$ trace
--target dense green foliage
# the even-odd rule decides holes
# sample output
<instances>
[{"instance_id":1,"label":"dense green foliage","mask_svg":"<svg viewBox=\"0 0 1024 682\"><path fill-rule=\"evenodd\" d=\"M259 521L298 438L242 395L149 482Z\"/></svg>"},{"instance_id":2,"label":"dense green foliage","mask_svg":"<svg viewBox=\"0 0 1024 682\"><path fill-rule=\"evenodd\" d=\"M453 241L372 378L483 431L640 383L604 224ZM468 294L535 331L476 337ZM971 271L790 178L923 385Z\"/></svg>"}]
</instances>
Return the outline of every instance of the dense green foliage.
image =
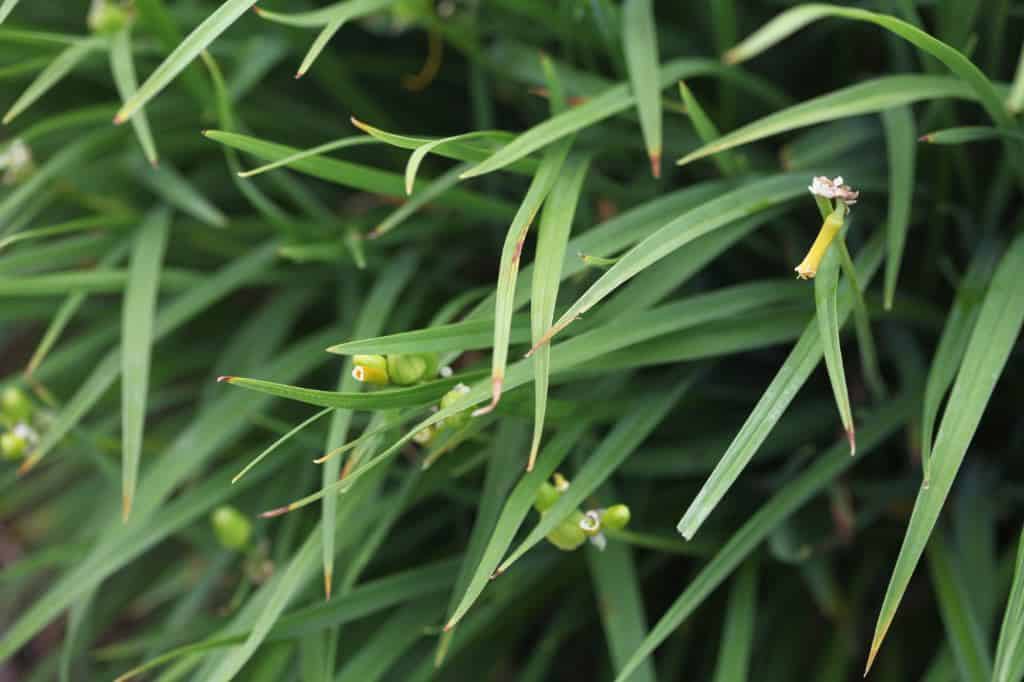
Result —
<instances>
[{"instance_id":1,"label":"dense green foliage","mask_svg":"<svg viewBox=\"0 0 1024 682\"><path fill-rule=\"evenodd\" d=\"M1015 0L871 0L842 6L757 0L348 0L332 3L238 0L0 0L0 173L0 675L20 680L394 680L837 681L870 678L1018 682L1024 677L1024 544L1020 540L1024 292L1024 5Z\"/></svg>"}]
</instances>

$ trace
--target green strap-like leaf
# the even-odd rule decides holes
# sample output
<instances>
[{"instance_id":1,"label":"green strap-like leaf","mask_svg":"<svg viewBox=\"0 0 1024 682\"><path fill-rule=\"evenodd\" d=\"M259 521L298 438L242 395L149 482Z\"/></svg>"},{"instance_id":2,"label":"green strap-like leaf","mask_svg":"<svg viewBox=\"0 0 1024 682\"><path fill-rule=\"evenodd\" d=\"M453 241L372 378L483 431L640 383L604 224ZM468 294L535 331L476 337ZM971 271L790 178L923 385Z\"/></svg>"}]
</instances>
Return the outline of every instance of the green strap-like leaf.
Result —
<instances>
[{"instance_id":1,"label":"green strap-like leaf","mask_svg":"<svg viewBox=\"0 0 1024 682\"><path fill-rule=\"evenodd\" d=\"M528 231L537 213L558 179L572 143L569 139L555 145L548 149L507 232L502 250L494 305L495 317L493 328L492 395L490 405L476 412L477 417L496 408L501 396L507 363L509 344L512 340L512 319L515 308L515 294L522 253ZM561 275L561 261L556 266Z\"/></svg>"},{"instance_id":2,"label":"green strap-like leaf","mask_svg":"<svg viewBox=\"0 0 1024 682\"><path fill-rule=\"evenodd\" d=\"M823 344L818 324L813 320L803 332L799 340L731 443L712 473L688 508L677 526L677 530L688 539L692 538L708 516L718 504L752 458L784 413L823 356ZM864 274L865 285L869 282L882 262L881 234L872 238L861 254L858 270ZM855 295L847 283L840 295L837 320L844 322L852 311Z\"/></svg>"},{"instance_id":3,"label":"green strap-like leaf","mask_svg":"<svg viewBox=\"0 0 1024 682\"><path fill-rule=\"evenodd\" d=\"M885 133L889 170L888 211L886 226L888 245L884 283L884 305L887 310L891 310L908 230L914 191L915 153L916 149L913 114L909 107L903 106L882 111L882 120Z\"/></svg>"},{"instance_id":4,"label":"green strap-like leaf","mask_svg":"<svg viewBox=\"0 0 1024 682\"><path fill-rule=\"evenodd\" d=\"M498 150L465 174L466 179L501 169L552 143L557 140L589 127L609 117L627 110L636 104L635 94L627 83L612 87L580 104L529 129ZM658 89L667 87L679 80L701 75L729 73L727 67L714 60L687 58L668 62L661 67Z\"/></svg>"},{"instance_id":5,"label":"green strap-like leaf","mask_svg":"<svg viewBox=\"0 0 1024 682\"><path fill-rule=\"evenodd\" d=\"M643 135L650 162L652 174L655 178L660 177L662 150L662 116L659 75L658 45L652 0L625 0L622 7L622 34L623 48L633 94L635 98Z\"/></svg>"},{"instance_id":6,"label":"green strap-like leaf","mask_svg":"<svg viewBox=\"0 0 1024 682\"><path fill-rule=\"evenodd\" d=\"M1024 140L1024 132L1013 130L1004 130L987 126L963 126L939 130L922 136L920 140L931 144L956 145L973 142L1006 139Z\"/></svg>"},{"instance_id":7,"label":"green strap-like leaf","mask_svg":"<svg viewBox=\"0 0 1024 682\"><path fill-rule=\"evenodd\" d=\"M952 77L917 75L897 75L881 77L846 87L778 111L730 132L710 144L706 144L681 158L677 163L683 165L720 152L786 132L830 121L878 112L924 100L949 98L976 99L977 95L969 86Z\"/></svg>"},{"instance_id":8,"label":"green strap-like leaf","mask_svg":"<svg viewBox=\"0 0 1024 682\"><path fill-rule=\"evenodd\" d=\"M1005 610L996 651L992 682L1019 682L1024 676L1024 533L1022 533L1018 544L1013 581L1009 599Z\"/></svg>"},{"instance_id":9,"label":"green strap-like leaf","mask_svg":"<svg viewBox=\"0 0 1024 682\"><path fill-rule=\"evenodd\" d=\"M122 102L127 101L135 94L138 86L132 53L131 30L130 26L119 31L111 38L110 49L110 59L112 75ZM155 166L158 162L158 155L150 127L149 121L145 111L140 109L139 113L131 119L133 128L145 155L150 164Z\"/></svg>"},{"instance_id":10,"label":"green strap-like leaf","mask_svg":"<svg viewBox=\"0 0 1024 682\"><path fill-rule=\"evenodd\" d=\"M814 280L814 294L819 335L822 342L823 352L827 372L841 420L849 441L851 454L855 452L854 424L845 374L840 341L840 325L837 300L840 265L838 237L828 247ZM845 207L840 207L839 211L845 211Z\"/></svg>"},{"instance_id":11,"label":"green strap-like leaf","mask_svg":"<svg viewBox=\"0 0 1024 682\"><path fill-rule=\"evenodd\" d=\"M244 135L222 131L208 130L204 135L228 147L274 162L291 157L286 167L338 184L360 190L405 199L404 179L396 174L365 165L329 158L303 156L297 149ZM500 200L487 197L471 191L454 188L439 196L437 205L458 209L475 216L492 219L507 220L513 215L513 207Z\"/></svg>"},{"instance_id":12,"label":"green strap-like leaf","mask_svg":"<svg viewBox=\"0 0 1024 682\"><path fill-rule=\"evenodd\" d=\"M941 531L932 536L927 549L933 584L946 633L946 638L952 649L960 674L960 679L966 682L989 682L992 672L992 662L981 626L977 619L963 576L959 572Z\"/></svg>"},{"instance_id":13,"label":"green strap-like leaf","mask_svg":"<svg viewBox=\"0 0 1024 682\"><path fill-rule=\"evenodd\" d=\"M2 4L0 4L0 23L2 23L10 14L17 5L19 0L3 0Z\"/></svg>"},{"instance_id":14,"label":"green strap-like leaf","mask_svg":"<svg viewBox=\"0 0 1024 682\"><path fill-rule=\"evenodd\" d=\"M417 262L413 256L405 255L395 260L378 278L366 299L353 326L355 333L370 335L379 333L383 328L401 294L415 273ZM330 598L334 577L336 522L338 498L334 496L326 496L321 506L322 546L322 564L325 595ZM329 452L343 444L347 439L352 417L351 409L336 410L332 417L325 442L325 452ZM359 384L351 374L353 366L350 359L345 359L337 384L340 392L357 392ZM342 457L333 457L324 463L320 483L325 487L337 481L341 471Z\"/></svg>"},{"instance_id":15,"label":"green strap-like leaf","mask_svg":"<svg viewBox=\"0 0 1024 682\"><path fill-rule=\"evenodd\" d=\"M174 50L156 69L129 100L125 102L115 117L115 123L122 123L130 118L150 100L158 94L180 73L241 16L253 6L257 0L226 0L182 41L178 45Z\"/></svg>"},{"instance_id":16,"label":"green strap-like leaf","mask_svg":"<svg viewBox=\"0 0 1024 682\"><path fill-rule=\"evenodd\" d=\"M536 344L534 348L549 342L553 336L577 319L631 278L683 246L732 222L772 207L802 194L806 191L806 176L793 174L772 176L749 184L696 207L671 220L651 233L627 252L581 295Z\"/></svg>"},{"instance_id":17,"label":"green strap-like leaf","mask_svg":"<svg viewBox=\"0 0 1024 682\"><path fill-rule=\"evenodd\" d=\"M130 515L138 476L139 461L141 454L148 390L157 293L170 226L170 210L161 209L153 213L140 228L131 257L131 267L125 293L122 314L122 402L122 515L125 520Z\"/></svg>"},{"instance_id":18,"label":"green strap-like leaf","mask_svg":"<svg viewBox=\"0 0 1024 682\"><path fill-rule=\"evenodd\" d=\"M93 37L80 39L70 45L57 56L36 78L11 106L2 119L2 123L6 125L54 87L88 56L91 51L101 48L105 44L101 39Z\"/></svg>"},{"instance_id":19,"label":"green strap-like leaf","mask_svg":"<svg viewBox=\"0 0 1024 682\"><path fill-rule=\"evenodd\" d=\"M603 551L589 543L585 550L588 567L592 577L603 628L614 670L620 670L631 655L647 635L648 625L643 603L640 581L635 564L633 552L629 544L610 536L610 541ZM653 663L646 661L633 675L629 682L653 682L657 679ZM605 486L605 494L611 486Z\"/></svg>"},{"instance_id":20,"label":"green strap-like leaf","mask_svg":"<svg viewBox=\"0 0 1024 682\"><path fill-rule=\"evenodd\" d=\"M328 352L344 355L429 352L446 353L482 349L491 347L494 340L495 321L490 319L480 319L437 326L385 336L350 341L327 348ZM512 319L510 336L505 340L511 343L523 343L530 339L529 321L523 315Z\"/></svg>"},{"instance_id":21,"label":"green strap-like leaf","mask_svg":"<svg viewBox=\"0 0 1024 682\"><path fill-rule=\"evenodd\" d=\"M622 682L672 634L720 584L724 582L773 530L855 463L860 461L876 447L905 423L914 405L913 397L903 396L882 405L874 414L867 418L861 431L861 457L850 458L846 442L834 445L801 474L775 494L734 533L724 547L707 563L696 577L688 581L685 588L653 628L644 642L616 678L615 682Z\"/></svg>"},{"instance_id":22,"label":"green strap-like leaf","mask_svg":"<svg viewBox=\"0 0 1024 682\"><path fill-rule=\"evenodd\" d=\"M941 334L928 374L922 404L921 427L921 455L923 474L923 485L930 485L930 466L935 424L943 399L954 380L961 365L963 354L978 316L982 297L986 289L999 253L994 242L984 242L979 247L961 282Z\"/></svg>"},{"instance_id":23,"label":"green strap-like leaf","mask_svg":"<svg viewBox=\"0 0 1024 682\"><path fill-rule=\"evenodd\" d=\"M754 641L757 610L757 600L758 562L756 557L751 557L743 567L738 570L731 589L716 663L714 682L743 682L747 681Z\"/></svg>"},{"instance_id":24,"label":"green strap-like leaf","mask_svg":"<svg viewBox=\"0 0 1024 682\"><path fill-rule=\"evenodd\" d=\"M561 276L560 266L565 257L566 247L585 178L589 167L589 157L573 155L567 161L551 190L551 196L545 204L539 226L532 284L531 311L531 339L536 344L553 321ZM533 356L535 396L534 428L527 470L531 469L538 453L542 435L548 394L550 367L550 346L546 346ZM510 294L514 291L514 283L507 287Z\"/></svg>"},{"instance_id":25,"label":"green strap-like leaf","mask_svg":"<svg viewBox=\"0 0 1024 682\"><path fill-rule=\"evenodd\" d=\"M202 284L181 295L158 313L152 338L157 341L182 325L264 270L273 259L277 244L270 243L233 262ZM33 466L53 449L99 400L121 373L121 348L112 351L100 361L59 413L23 466L28 469Z\"/></svg>"},{"instance_id":26,"label":"green strap-like leaf","mask_svg":"<svg viewBox=\"0 0 1024 682\"><path fill-rule=\"evenodd\" d=\"M1017 114L1024 110L1024 44L1022 44L1021 50L1011 90L1007 98L1007 108L1012 112Z\"/></svg>"},{"instance_id":27,"label":"green strap-like leaf","mask_svg":"<svg viewBox=\"0 0 1024 682\"><path fill-rule=\"evenodd\" d=\"M919 491L902 546L878 618L868 660L868 669L876 656L930 535L997 382L1024 323L1024 296L1020 295L1020 282L1024 274L1024 236L1018 236L1004 254L994 275L969 341L936 438L931 461L931 485Z\"/></svg>"}]
</instances>

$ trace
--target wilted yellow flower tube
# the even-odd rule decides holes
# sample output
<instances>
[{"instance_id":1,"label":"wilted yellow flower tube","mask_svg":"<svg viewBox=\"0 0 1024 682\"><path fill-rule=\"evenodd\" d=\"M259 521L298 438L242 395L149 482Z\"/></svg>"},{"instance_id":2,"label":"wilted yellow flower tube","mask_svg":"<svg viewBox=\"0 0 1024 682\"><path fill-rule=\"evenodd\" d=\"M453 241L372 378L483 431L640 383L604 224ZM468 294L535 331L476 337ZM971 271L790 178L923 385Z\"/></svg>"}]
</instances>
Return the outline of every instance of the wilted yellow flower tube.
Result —
<instances>
[{"instance_id":1,"label":"wilted yellow flower tube","mask_svg":"<svg viewBox=\"0 0 1024 682\"><path fill-rule=\"evenodd\" d=\"M818 268L830 244L843 226L846 206L841 203L826 218L819 232L810 249L801 263L795 269L798 278L803 279L814 278Z\"/></svg>"}]
</instances>

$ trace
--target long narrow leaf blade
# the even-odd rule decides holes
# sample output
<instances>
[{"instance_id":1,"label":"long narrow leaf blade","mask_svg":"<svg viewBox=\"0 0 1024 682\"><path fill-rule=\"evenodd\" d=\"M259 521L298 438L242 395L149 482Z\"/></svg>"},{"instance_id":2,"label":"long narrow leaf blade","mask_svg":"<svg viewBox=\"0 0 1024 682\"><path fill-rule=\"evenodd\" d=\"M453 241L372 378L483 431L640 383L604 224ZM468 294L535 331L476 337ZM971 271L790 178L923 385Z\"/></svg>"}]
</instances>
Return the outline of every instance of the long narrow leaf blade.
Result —
<instances>
[{"instance_id":1,"label":"long narrow leaf blade","mask_svg":"<svg viewBox=\"0 0 1024 682\"><path fill-rule=\"evenodd\" d=\"M118 112L114 120L116 124L124 123L149 101L162 91L165 87L241 16L253 6L257 0L226 0L184 39L177 47L157 68Z\"/></svg>"},{"instance_id":2,"label":"long narrow leaf blade","mask_svg":"<svg viewBox=\"0 0 1024 682\"><path fill-rule=\"evenodd\" d=\"M165 209L156 211L141 227L132 253L130 274L124 300L122 319L122 467L123 471L122 508L123 519L127 520L131 512L138 475L139 461L141 454L149 380L151 352L154 339L154 325L156 301L162 266L170 225L170 212Z\"/></svg>"},{"instance_id":3,"label":"long narrow leaf blade","mask_svg":"<svg viewBox=\"0 0 1024 682\"><path fill-rule=\"evenodd\" d=\"M532 284L531 313L532 340L537 343L553 320L561 276L560 266L564 259L567 243L589 164L589 158L573 155L566 163L561 174L551 190L552 195L545 205L538 230L537 253ZM534 355L535 389L535 405L534 428L527 470L531 470L539 451L545 418L550 372L550 346L546 346Z\"/></svg>"},{"instance_id":4,"label":"long narrow leaf blade","mask_svg":"<svg viewBox=\"0 0 1024 682\"><path fill-rule=\"evenodd\" d=\"M635 97L643 135L650 163L652 175L656 178L660 177L662 152L662 116L659 77L658 45L652 0L625 0L622 10L622 29L623 47L631 85Z\"/></svg>"},{"instance_id":5,"label":"long narrow leaf blade","mask_svg":"<svg viewBox=\"0 0 1024 682\"><path fill-rule=\"evenodd\" d=\"M936 438L931 460L931 485L919 491L903 543L878 618L867 664L870 668L887 633L965 455L1024 322L1024 296L1020 296L1019 283L1024 275L1024 236L1018 236L1003 255L981 307L978 319L966 348L963 361L951 394Z\"/></svg>"}]
</instances>

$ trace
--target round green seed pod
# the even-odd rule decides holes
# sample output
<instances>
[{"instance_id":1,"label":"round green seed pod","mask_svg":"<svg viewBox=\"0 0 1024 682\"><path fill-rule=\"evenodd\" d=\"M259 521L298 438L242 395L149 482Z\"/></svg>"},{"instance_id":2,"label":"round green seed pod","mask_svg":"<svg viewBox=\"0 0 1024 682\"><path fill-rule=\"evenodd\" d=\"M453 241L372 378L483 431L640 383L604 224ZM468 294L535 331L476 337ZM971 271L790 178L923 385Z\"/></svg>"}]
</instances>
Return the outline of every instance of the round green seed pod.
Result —
<instances>
[{"instance_id":1,"label":"round green seed pod","mask_svg":"<svg viewBox=\"0 0 1024 682\"><path fill-rule=\"evenodd\" d=\"M459 384L443 396L440 402L440 407L442 410L453 406L459 403L469 391L468 387L462 384ZM442 423L447 428L461 428L467 424L471 416L468 409L447 417Z\"/></svg>"},{"instance_id":2,"label":"round green seed pod","mask_svg":"<svg viewBox=\"0 0 1024 682\"><path fill-rule=\"evenodd\" d=\"M5 389L0 397L0 412L12 421L20 421L27 420L32 414L34 409L31 401L25 393L20 389L14 386L10 386Z\"/></svg>"},{"instance_id":3,"label":"round green seed pod","mask_svg":"<svg viewBox=\"0 0 1024 682\"><path fill-rule=\"evenodd\" d=\"M538 489L534 504L534 508L541 513L545 512L555 504L562 494L552 485L544 481Z\"/></svg>"},{"instance_id":4,"label":"round green seed pod","mask_svg":"<svg viewBox=\"0 0 1024 682\"><path fill-rule=\"evenodd\" d=\"M95 33L109 35L120 31L131 23L132 17L130 10L110 0L94 0L87 19L88 26Z\"/></svg>"},{"instance_id":5,"label":"round green seed pod","mask_svg":"<svg viewBox=\"0 0 1024 682\"><path fill-rule=\"evenodd\" d=\"M603 510L601 516L601 520L603 525L612 530L621 530L627 526L631 518L631 513L629 507L623 504L618 504Z\"/></svg>"},{"instance_id":6,"label":"round green seed pod","mask_svg":"<svg viewBox=\"0 0 1024 682\"><path fill-rule=\"evenodd\" d=\"M0 455L6 460L17 460L22 458L27 451L28 443L24 437L12 431L8 431L0 435Z\"/></svg>"},{"instance_id":7,"label":"round green seed pod","mask_svg":"<svg viewBox=\"0 0 1024 682\"><path fill-rule=\"evenodd\" d=\"M580 526L580 521L583 517L583 514L577 511L572 514L550 532L546 537L549 542L559 549L565 551L572 551L578 548L587 541L587 536Z\"/></svg>"},{"instance_id":8,"label":"round green seed pod","mask_svg":"<svg viewBox=\"0 0 1024 682\"><path fill-rule=\"evenodd\" d=\"M251 522L240 512L234 507L226 505L216 509L211 516L211 523L218 540L223 547L233 550L238 550L243 548L247 545L250 538L252 529Z\"/></svg>"},{"instance_id":9,"label":"round green seed pod","mask_svg":"<svg viewBox=\"0 0 1024 682\"><path fill-rule=\"evenodd\" d=\"M417 354L393 354L387 356L387 369L390 381L398 385L407 386L415 384L423 380L427 369L425 359Z\"/></svg>"}]
</instances>

